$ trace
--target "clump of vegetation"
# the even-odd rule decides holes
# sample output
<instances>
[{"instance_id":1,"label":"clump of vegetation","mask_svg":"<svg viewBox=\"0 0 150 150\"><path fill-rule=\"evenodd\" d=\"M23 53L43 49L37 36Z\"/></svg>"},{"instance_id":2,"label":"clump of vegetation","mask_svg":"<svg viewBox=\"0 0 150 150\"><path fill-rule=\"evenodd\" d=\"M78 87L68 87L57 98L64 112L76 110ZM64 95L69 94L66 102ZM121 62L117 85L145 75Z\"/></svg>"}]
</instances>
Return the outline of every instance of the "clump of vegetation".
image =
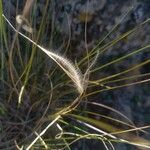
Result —
<instances>
[{"instance_id":1,"label":"clump of vegetation","mask_svg":"<svg viewBox=\"0 0 150 150\"><path fill-rule=\"evenodd\" d=\"M104 70L105 68L121 62L141 52L147 51L150 47L149 44L121 56L117 57L109 62L101 65L98 62L100 56L111 47L137 32L145 25L149 23L150 19L148 19L111 41L104 43L105 40L116 30L122 19L114 27L93 49L89 50L87 49L78 62L71 60L67 57L67 51L59 52L57 50L44 48L43 43L41 42L47 27L44 21L49 17L46 13L50 2L46 2L42 19L40 25L37 30L36 24L35 13L33 8L36 3L34 0L26 1L22 15L18 14L17 13L15 22L17 26L16 28L14 24L3 12L2 0L0 3L0 29L1 39L0 43L1 49L0 58L1 56L0 73L0 116L1 120L0 129L0 149L59 149L72 149L73 144L84 139L99 141L105 149L115 149L114 143L123 143L144 148L150 148L149 139L143 138L140 134L150 134L144 129L148 129L150 125L138 127L126 116L117 110L103 104L91 101L89 99L94 99L94 95L104 92L122 88L124 87L146 83L150 81L148 72L141 74L137 74L126 77L125 75L145 65L149 64L150 60L147 59L142 62L120 71L120 72L104 77L98 77L98 72ZM111 117L106 115L99 111L100 110L109 111L120 117L121 119ZM57 42L57 36L54 38L52 34L56 34L52 29L50 42L54 39L56 44ZM130 10L122 17L124 17L133 10ZM90 107L95 108L93 111Z\"/></svg>"}]
</instances>

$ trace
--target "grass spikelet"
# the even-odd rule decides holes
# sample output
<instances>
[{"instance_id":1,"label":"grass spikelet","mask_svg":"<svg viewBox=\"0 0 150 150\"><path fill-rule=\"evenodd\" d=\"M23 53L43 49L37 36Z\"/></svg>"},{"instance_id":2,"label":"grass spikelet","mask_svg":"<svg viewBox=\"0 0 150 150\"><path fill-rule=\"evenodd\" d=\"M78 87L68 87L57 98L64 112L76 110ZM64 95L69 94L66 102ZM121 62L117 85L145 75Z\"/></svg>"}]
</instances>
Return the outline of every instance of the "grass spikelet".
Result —
<instances>
[{"instance_id":1,"label":"grass spikelet","mask_svg":"<svg viewBox=\"0 0 150 150\"><path fill-rule=\"evenodd\" d=\"M61 67L64 72L69 76L74 83L80 95L84 92L84 80L81 73L79 69L74 66L72 62L71 62L66 58L55 53L50 50L46 49L39 45L28 37L26 36L22 33L15 29L15 28L5 16L4 14L3 16L4 18L14 31L16 32L23 37L29 41L33 44L35 45L46 54ZM20 100L19 100L20 103L22 101ZM21 99L21 97L19 98Z\"/></svg>"}]
</instances>

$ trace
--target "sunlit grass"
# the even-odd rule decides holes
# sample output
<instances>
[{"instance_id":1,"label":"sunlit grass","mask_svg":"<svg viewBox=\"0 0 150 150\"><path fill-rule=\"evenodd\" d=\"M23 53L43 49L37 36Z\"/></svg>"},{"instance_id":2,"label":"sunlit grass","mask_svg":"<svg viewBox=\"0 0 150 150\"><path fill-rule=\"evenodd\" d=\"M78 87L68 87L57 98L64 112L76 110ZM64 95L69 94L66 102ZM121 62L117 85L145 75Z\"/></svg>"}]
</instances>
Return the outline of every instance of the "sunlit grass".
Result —
<instances>
[{"instance_id":1,"label":"sunlit grass","mask_svg":"<svg viewBox=\"0 0 150 150\"><path fill-rule=\"evenodd\" d=\"M98 43L94 48L90 50L86 47L86 51L82 58L78 62L68 59L66 55L69 49L71 34L70 34L66 45L66 49L59 51L52 48L53 43L57 43L57 37L55 37L54 16L47 14L50 4L49 0L46 1L45 8L42 15L42 19L39 27L35 27L38 23L34 16L36 13L36 2L33 0L24 8L25 16L21 15L16 21L17 27L9 20L5 13L2 17L3 11L2 2L0 2L0 39L1 44L0 59L0 79L3 87L0 106L0 117L2 117L2 122L6 128L2 126L0 133L2 138L4 138L4 142L0 143L0 148L8 146L9 148L26 149L66 149L70 150L73 144L83 139L96 140L103 144L105 149L115 149L114 143L122 143L145 148L150 148L149 139L145 139L139 134L149 134L146 129L150 128L149 125L138 127L124 114L115 109L100 103L87 101L98 93L109 91L135 85L147 84L150 80L148 72L141 74L135 74L128 76L132 71L137 70L150 63L149 58L138 63L119 70L119 72L112 73L103 77L96 76L99 72L103 72L105 68L113 67L114 64L124 63L129 58L143 52L148 51L150 47L149 43L139 48L132 49L128 52L103 64L98 63L99 57L105 57L105 53L111 48L126 38L141 30L143 26L149 23L150 19L146 20L135 27L108 42L104 42L118 27L126 16L132 11L133 7L129 9L112 29ZM47 23L52 25L49 42L45 44L52 46L49 48L44 48L43 43L48 26ZM117 118L99 112L103 109L116 114ZM86 37L86 33L88 29L85 22L85 45L87 44ZM97 108L97 111L87 109L91 106ZM12 39L8 36L9 32L13 33ZM49 16L51 22L45 23ZM95 74L96 78L93 77Z\"/></svg>"}]
</instances>

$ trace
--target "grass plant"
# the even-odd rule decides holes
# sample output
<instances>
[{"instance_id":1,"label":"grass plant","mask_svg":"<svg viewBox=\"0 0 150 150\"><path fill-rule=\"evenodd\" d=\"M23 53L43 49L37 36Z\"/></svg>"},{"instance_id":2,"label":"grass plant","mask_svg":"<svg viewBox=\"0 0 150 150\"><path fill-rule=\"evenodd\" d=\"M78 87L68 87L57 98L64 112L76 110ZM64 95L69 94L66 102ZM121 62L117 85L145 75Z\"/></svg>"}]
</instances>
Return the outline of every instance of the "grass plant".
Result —
<instances>
[{"instance_id":1,"label":"grass plant","mask_svg":"<svg viewBox=\"0 0 150 150\"><path fill-rule=\"evenodd\" d=\"M115 145L121 143L131 145L139 148L150 149L150 139L145 138L140 134L149 135L149 131L145 130L150 128L149 124L144 126L138 127L124 114L117 110L106 105L99 103L90 101L90 99L95 99L95 96L103 92L117 90L130 86L146 84L150 82L149 73L135 74L128 76L128 74L137 70L150 63L150 59L145 59L140 63L136 63L126 68L102 77L98 76L99 72L104 72L106 68L111 67L116 64L124 63L128 59L141 53L147 53L150 48L149 43L138 48L131 50L126 54L116 57L109 61L102 64L98 63L99 59L105 56L105 52L119 43L136 33L149 23L150 19L144 21L131 29L108 42L106 41L109 36L113 34L126 16L132 11L133 7L127 11L115 26L98 43L94 48L90 50L86 47L85 53L79 61L73 60L67 57L67 53L69 49L70 37L65 50L59 52L53 48L44 48L43 43L48 26L46 24L51 24L50 42L45 45L52 45L54 43L61 45L59 41L57 42L58 34L54 27L54 15L50 16L46 14L52 2L47 0L45 4L45 10L43 13L41 22L38 28L35 26L38 24L35 17L36 11L36 6L37 2L33 0L27 0L23 10L22 14L16 13L16 18L15 23L3 13L3 8L2 1L0 1L0 84L0 145L0 149L17 149L21 150L38 149L66 149L71 150L74 144L83 140L95 140L101 143L104 148L108 150L115 150ZM112 117L104 114L99 110L104 110L114 113L117 117ZM87 23L85 21L85 46L87 43ZM90 109L88 107L95 107L97 111ZM49 22L45 23L46 18ZM96 78L92 77L96 74Z\"/></svg>"}]
</instances>

